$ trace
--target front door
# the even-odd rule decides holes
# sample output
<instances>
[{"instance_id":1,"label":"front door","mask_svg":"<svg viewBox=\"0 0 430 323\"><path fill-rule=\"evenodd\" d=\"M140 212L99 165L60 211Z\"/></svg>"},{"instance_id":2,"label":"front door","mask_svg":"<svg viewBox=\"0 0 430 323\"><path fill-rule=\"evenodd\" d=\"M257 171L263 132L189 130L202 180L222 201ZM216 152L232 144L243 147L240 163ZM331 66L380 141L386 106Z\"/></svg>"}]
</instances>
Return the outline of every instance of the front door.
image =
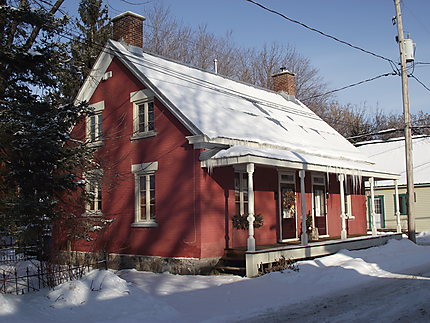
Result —
<instances>
[{"instance_id":1,"label":"front door","mask_svg":"<svg viewBox=\"0 0 430 323\"><path fill-rule=\"evenodd\" d=\"M281 215L282 235L282 239L291 239L297 237L296 232L296 197L295 184L289 184L281 183L280 189L281 191Z\"/></svg>"},{"instance_id":2,"label":"front door","mask_svg":"<svg viewBox=\"0 0 430 323\"><path fill-rule=\"evenodd\" d=\"M375 209L375 227L378 229L384 228L385 226L384 204L384 200L383 196L376 196L374 197ZM373 219L372 218L370 214L370 219L369 223L371 224ZM370 204L370 197L369 199L369 206Z\"/></svg>"},{"instance_id":3,"label":"front door","mask_svg":"<svg viewBox=\"0 0 430 323\"><path fill-rule=\"evenodd\" d=\"M313 184L313 195L314 217L314 225L318 230L319 235L327 235L327 224L326 201L326 190L325 185ZM324 182L324 177L323 180Z\"/></svg>"}]
</instances>

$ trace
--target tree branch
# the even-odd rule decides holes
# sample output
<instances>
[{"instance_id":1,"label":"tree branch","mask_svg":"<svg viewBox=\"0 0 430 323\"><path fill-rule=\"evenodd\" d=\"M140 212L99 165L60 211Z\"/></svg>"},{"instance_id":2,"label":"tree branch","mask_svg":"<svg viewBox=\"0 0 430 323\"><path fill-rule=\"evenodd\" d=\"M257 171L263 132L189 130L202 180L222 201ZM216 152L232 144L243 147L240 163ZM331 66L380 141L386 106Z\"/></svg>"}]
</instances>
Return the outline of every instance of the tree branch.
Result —
<instances>
[{"instance_id":1,"label":"tree branch","mask_svg":"<svg viewBox=\"0 0 430 323\"><path fill-rule=\"evenodd\" d=\"M31 48L37 36L41 29L41 26L36 26L33 30L24 47L22 48L25 50L27 50ZM54 15L58 10L64 1L65 0L57 0L55 4L54 4L49 12L50 14Z\"/></svg>"}]
</instances>

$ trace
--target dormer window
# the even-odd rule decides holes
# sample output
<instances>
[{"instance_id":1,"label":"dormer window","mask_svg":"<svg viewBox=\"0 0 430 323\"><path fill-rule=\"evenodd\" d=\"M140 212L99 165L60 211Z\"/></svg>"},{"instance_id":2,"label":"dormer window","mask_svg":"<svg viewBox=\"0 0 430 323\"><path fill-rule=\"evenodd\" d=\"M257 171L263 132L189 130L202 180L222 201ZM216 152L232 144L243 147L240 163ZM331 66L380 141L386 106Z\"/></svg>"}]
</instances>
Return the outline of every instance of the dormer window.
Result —
<instances>
[{"instance_id":1,"label":"dormer window","mask_svg":"<svg viewBox=\"0 0 430 323\"><path fill-rule=\"evenodd\" d=\"M155 115L154 102L154 96L151 91L146 89L140 91L132 92L130 95L130 100L133 104L133 134L130 140L134 140L154 136L156 135L155 128L155 120L154 113Z\"/></svg>"}]
</instances>

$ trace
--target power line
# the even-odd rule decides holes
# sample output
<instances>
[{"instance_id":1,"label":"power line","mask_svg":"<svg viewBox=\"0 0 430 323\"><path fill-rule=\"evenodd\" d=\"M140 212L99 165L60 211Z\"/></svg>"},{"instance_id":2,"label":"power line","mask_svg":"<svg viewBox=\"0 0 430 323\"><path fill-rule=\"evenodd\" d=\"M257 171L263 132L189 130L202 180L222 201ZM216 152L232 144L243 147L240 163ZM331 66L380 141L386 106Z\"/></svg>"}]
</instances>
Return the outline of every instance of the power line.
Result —
<instances>
[{"instance_id":1,"label":"power line","mask_svg":"<svg viewBox=\"0 0 430 323\"><path fill-rule=\"evenodd\" d=\"M393 70L397 70L396 64L397 63L390 59L357 46L321 31L315 28L309 26L297 20L291 18L275 10L269 8L253 0L245 0L263 9L279 16L291 22L299 25L305 28L320 34L326 37L348 46L355 49L371 55L389 62L393 69Z\"/></svg>"},{"instance_id":2,"label":"power line","mask_svg":"<svg viewBox=\"0 0 430 323\"><path fill-rule=\"evenodd\" d=\"M395 72L390 72L392 73L385 73L371 78L354 83L337 89L326 92L326 93L313 96L303 99L302 98L303 101L326 95L329 94L343 90L359 85L375 80L380 78L395 75L399 75Z\"/></svg>"},{"instance_id":3,"label":"power line","mask_svg":"<svg viewBox=\"0 0 430 323\"><path fill-rule=\"evenodd\" d=\"M392 75L398 75L397 73L393 72L391 73L385 73L371 78L354 83L334 90L329 91L325 93L308 97L301 100L304 101L323 96L340 91L369 82L384 77ZM92 42L93 44L94 45L102 49L103 51L104 47L104 46L96 42ZM135 57L131 54L122 54L129 57ZM144 66L143 64L136 62L135 63L135 64ZM72 37L77 36L70 32L69 32ZM195 42L189 41L189 43L195 44ZM149 26L154 28L154 26L150 25Z\"/></svg>"},{"instance_id":4,"label":"power line","mask_svg":"<svg viewBox=\"0 0 430 323\"><path fill-rule=\"evenodd\" d=\"M414 18L423 28L426 32L430 34L430 30L428 28L417 16L411 9L407 4L406 6L406 1L402 1L402 4L403 6Z\"/></svg>"},{"instance_id":5,"label":"power line","mask_svg":"<svg viewBox=\"0 0 430 323\"><path fill-rule=\"evenodd\" d=\"M394 75L399 75L397 74L398 70L393 73L387 73L368 79L348 85L325 93L316 95L303 99L301 100L303 101L315 98L320 97L333 93L353 87L368 82L372 81L385 76ZM198 43L194 41L188 39L184 39L181 41L185 41L188 43L193 45L197 45ZM104 45L94 42L92 43L97 46L99 46L102 50L104 47ZM147 23L144 25L151 28L157 27L151 24ZM108 6L112 9L118 11L111 6L110 6L108 1ZM73 33L69 32L72 36L77 37ZM336 40L338 39L328 35L328 37L330 37ZM392 61L388 59L381 56L384 59L392 62ZM343 42L349 45L355 47L345 42ZM133 55L127 55L131 57ZM142 64L137 64L140 65Z\"/></svg>"},{"instance_id":6,"label":"power line","mask_svg":"<svg viewBox=\"0 0 430 323\"><path fill-rule=\"evenodd\" d=\"M351 136L346 138L347 140L356 139L364 137L371 136L387 134L395 132L405 130L403 129L398 129L393 128L389 129L386 129L375 132L367 133L359 135Z\"/></svg>"},{"instance_id":7,"label":"power line","mask_svg":"<svg viewBox=\"0 0 430 323\"><path fill-rule=\"evenodd\" d=\"M413 75L408 75L413 78L420 84L428 91L430 92L430 88L428 87L415 76Z\"/></svg>"},{"instance_id":8,"label":"power line","mask_svg":"<svg viewBox=\"0 0 430 323\"><path fill-rule=\"evenodd\" d=\"M127 4L136 6L145 5L151 3L151 1L142 2L138 3L135 3L131 1L123 0L119 0L122 2Z\"/></svg>"}]
</instances>

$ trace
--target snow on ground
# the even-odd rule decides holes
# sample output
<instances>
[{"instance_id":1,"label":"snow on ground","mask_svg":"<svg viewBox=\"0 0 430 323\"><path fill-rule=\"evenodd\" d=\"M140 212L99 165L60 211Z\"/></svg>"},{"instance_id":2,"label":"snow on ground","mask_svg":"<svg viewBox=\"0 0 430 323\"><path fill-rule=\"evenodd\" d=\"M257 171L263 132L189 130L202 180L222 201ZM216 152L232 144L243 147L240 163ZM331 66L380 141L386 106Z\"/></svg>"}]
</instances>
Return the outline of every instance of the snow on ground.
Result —
<instances>
[{"instance_id":1,"label":"snow on ground","mask_svg":"<svg viewBox=\"0 0 430 323\"><path fill-rule=\"evenodd\" d=\"M430 271L430 247L416 245L406 239L400 241L392 240L385 246L357 251L349 251L343 250L333 255L298 263L299 272L287 270L251 279L234 276L182 276L165 273L157 274L132 270L124 270L116 273L112 271L94 270L81 280L64 283L53 290L46 289L40 292L20 296L8 295L0 295L0 322L169 322L225 322L241 320L286 308L320 297L322 299L341 293L355 292L364 286L389 279L413 279L408 274ZM419 243L430 242L430 231L418 237ZM406 297L405 302L415 300Z\"/></svg>"},{"instance_id":2,"label":"snow on ground","mask_svg":"<svg viewBox=\"0 0 430 323\"><path fill-rule=\"evenodd\" d=\"M417 235L417 243L421 245L430 245L430 231L423 231Z\"/></svg>"}]
</instances>

